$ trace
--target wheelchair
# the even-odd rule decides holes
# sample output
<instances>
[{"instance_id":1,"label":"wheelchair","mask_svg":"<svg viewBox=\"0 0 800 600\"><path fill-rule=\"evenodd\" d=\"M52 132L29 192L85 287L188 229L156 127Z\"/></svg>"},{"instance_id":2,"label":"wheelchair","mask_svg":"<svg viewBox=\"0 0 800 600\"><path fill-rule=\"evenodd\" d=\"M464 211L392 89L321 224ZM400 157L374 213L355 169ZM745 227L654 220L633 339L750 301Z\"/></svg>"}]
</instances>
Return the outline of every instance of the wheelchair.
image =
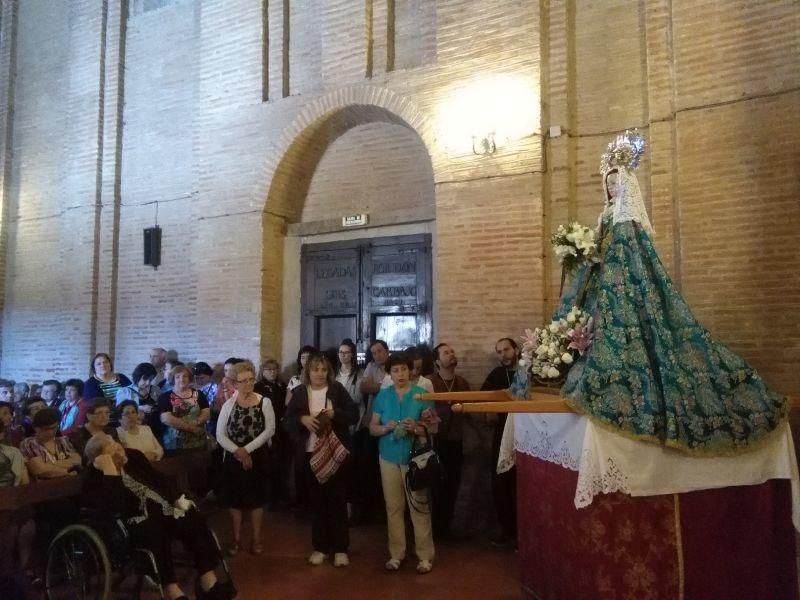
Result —
<instances>
[{"instance_id":1,"label":"wheelchair","mask_svg":"<svg viewBox=\"0 0 800 600\"><path fill-rule=\"evenodd\" d=\"M107 600L122 594L139 599L147 577L156 585L161 598L165 598L155 558L149 549L133 547L130 542L128 533L123 520L93 510L81 509L81 522L68 525L59 531L50 543L46 555L44 576L45 596L48 600ZM231 581L231 575L215 533L211 530L212 538L221 557L221 564L227 578ZM133 591L122 592L120 585L132 576L136 577Z\"/></svg>"}]
</instances>

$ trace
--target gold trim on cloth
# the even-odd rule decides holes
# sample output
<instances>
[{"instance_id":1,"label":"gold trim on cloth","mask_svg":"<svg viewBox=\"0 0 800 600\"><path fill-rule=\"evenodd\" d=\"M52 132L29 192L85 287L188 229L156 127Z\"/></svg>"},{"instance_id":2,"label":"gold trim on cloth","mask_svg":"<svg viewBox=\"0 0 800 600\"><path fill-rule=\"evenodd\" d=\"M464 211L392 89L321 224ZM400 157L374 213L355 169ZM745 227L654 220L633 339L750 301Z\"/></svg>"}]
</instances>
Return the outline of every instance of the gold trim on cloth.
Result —
<instances>
[{"instance_id":1,"label":"gold trim on cloth","mask_svg":"<svg viewBox=\"0 0 800 600\"><path fill-rule=\"evenodd\" d=\"M678 494L673 494L674 504L675 532L675 540L677 556L679 585L678 594L678 600L684 600L684 583L685 579L684 566L684 560L682 546L681 526L680 515L680 503Z\"/></svg>"}]
</instances>

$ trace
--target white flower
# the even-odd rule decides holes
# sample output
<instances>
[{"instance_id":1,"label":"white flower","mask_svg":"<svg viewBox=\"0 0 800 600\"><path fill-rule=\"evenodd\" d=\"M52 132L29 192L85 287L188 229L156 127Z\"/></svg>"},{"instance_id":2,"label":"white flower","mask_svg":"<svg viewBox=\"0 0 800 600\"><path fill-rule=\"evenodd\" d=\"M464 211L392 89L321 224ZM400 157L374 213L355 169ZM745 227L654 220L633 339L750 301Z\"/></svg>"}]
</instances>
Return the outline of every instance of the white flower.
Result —
<instances>
[{"instance_id":1,"label":"white flower","mask_svg":"<svg viewBox=\"0 0 800 600\"><path fill-rule=\"evenodd\" d=\"M549 331L552 333L557 333L559 329L558 324L556 323L551 323L549 326Z\"/></svg>"},{"instance_id":2,"label":"white flower","mask_svg":"<svg viewBox=\"0 0 800 600\"><path fill-rule=\"evenodd\" d=\"M560 374L559 370L556 368L552 366L548 368L547 373L547 377L552 378L557 378Z\"/></svg>"},{"instance_id":3,"label":"white flower","mask_svg":"<svg viewBox=\"0 0 800 600\"><path fill-rule=\"evenodd\" d=\"M576 315L572 312L571 312L567 315L566 319L567 323L572 324L574 324L576 320Z\"/></svg>"},{"instance_id":4,"label":"white flower","mask_svg":"<svg viewBox=\"0 0 800 600\"><path fill-rule=\"evenodd\" d=\"M572 355L570 353L566 352L561 355L561 361L565 364L571 364L573 361Z\"/></svg>"},{"instance_id":5,"label":"white flower","mask_svg":"<svg viewBox=\"0 0 800 600\"><path fill-rule=\"evenodd\" d=\"M577 251L575 247L570 245L556 245L555 252L558 258L562 260L567 256L577 256Z\"/></svg>"}]
</instances>

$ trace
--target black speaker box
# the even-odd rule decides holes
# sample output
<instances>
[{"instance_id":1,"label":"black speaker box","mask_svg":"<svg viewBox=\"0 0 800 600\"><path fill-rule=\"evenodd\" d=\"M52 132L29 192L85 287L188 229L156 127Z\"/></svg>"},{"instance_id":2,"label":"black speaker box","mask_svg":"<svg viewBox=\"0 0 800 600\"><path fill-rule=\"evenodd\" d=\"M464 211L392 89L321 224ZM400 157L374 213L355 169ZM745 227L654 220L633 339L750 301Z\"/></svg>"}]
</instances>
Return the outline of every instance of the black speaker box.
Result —
<instances>
[{"instance_id":1,"label":"black speaker box","mask_svg":"<svg viewBox=\"0 0 800 600\"><path fill-rule=\"evenodd\" d=\"M144 264L151 266L157 269L161 262L161 228L157 226L143 229L144 237Z\"/></svg>"}]
</instances>

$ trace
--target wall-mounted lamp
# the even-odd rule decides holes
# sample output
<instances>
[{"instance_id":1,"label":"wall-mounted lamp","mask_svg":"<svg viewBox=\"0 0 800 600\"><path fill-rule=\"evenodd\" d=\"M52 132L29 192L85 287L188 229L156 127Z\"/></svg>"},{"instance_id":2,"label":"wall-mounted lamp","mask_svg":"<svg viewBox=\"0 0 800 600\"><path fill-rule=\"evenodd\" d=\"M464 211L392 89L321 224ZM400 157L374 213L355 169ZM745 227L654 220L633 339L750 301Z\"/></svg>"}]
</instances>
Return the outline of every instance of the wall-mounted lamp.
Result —
<instances>
[{"instance_id":1,"label":"wall-mounted lamp","mask_svg":"<svg viewBox=\"0 0 800 600\"><path fill-rule=\"evenodd\" d=\"M454 81L450 86L442 90L437 110L436 122L438 141L449 156L467 156L471 152L478 156L493 156L498 150L515 143L534 134L539 126L540 93L537 81L533 78L514 73L504 74L485 73L475 75L472 79Z\"/></svg>"},{"instance_id":2,"label":"wall-mounted lamp","mask_svg":"<svg viewBox=\"0 0 800 600\"><path fill-rule=\"evenodd\" d=\"M491 132L480 138L477 136L472 135L472 148L473 154L481 156L489 156L494 154L497 150L495 139L495 132Z\"/></svg>"}]
</instances>

